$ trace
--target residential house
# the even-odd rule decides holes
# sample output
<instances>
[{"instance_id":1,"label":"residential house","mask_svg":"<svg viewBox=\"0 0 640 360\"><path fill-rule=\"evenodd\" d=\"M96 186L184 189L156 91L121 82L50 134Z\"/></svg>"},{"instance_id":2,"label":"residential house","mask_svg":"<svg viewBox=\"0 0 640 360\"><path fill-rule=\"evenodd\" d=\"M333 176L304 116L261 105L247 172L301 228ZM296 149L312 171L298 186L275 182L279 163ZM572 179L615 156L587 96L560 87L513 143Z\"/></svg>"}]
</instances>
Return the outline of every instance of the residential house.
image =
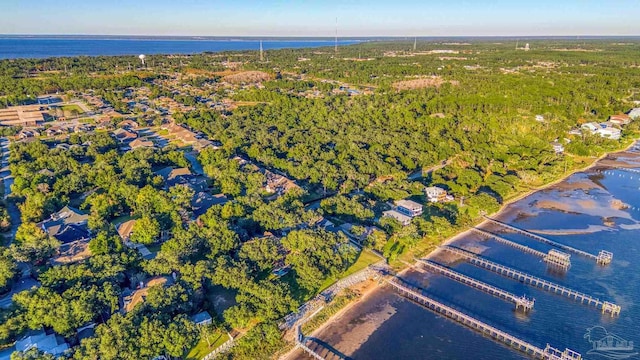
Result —
<instances>
[{"instance_id":1,"label":"residential house","mask_svg":"<svg viewBox=\"0 0 640 360\"><path fill-rule=\"evenodd\" d=\"M199 313L192 316L191 315L191 320L195 325L200 326L204 326L208 325L212 323L212 318L210 314L206 311L203 311Z\"/></svg>"},{"instance_id":2,"label":"residential house","mask_svg":"<svg viewBox=\"0 0 640 360\"><path fill-rule=\"evenodd\" d=\"M136 221L137 220L133 219L121 223L116 226L116 230L123 241L125 243L129 242L129 239L133 230L134 225L135 226Z\"/></svg>"},{"instance_id":3,"label":"residential house","mask_svg":"<svg viewBox=\"0 0 640 360\"><path fill-rule=\"evenodd\" d=\"M555 141L551 144L553 148L553 149L556 154L563 154L564 152L564 146L560 143L556 141Z\"/></svg>"},{"instance_id":4,"label":"residential house","mask_svg":"<svg viewBox=\"0 0 640 360\"><path fill-rule=\"evenodd\" d=\"M57 135L62 134L66 132L62 127L57 126L53 126L45 130L45 134L46 136L51 137Z\"/></svg>"},{"instance_id":5,"label":"residential house","mask_svg":"<svg viewBox=\"0 0 640 360\"><path fill-rule=\"evenodd\" d=\"M588 131L592 133L596 133L601 127L598 123L593 122L589 122L582 125L581 124L581 129L584 130Z\"/></svg>"},{"instance_id":6,"label":"residential house","mask_svg":"<svg viewBox=\"0 0 640 360\"><path fill-rule=\"evenodd\" d=\"M122 305L121 310L123 313L127 313L131 311L138 305L144 302L148 293L149 288L155 286L168 286L174 283L173 278L166 276L156 276L140 283L137 289L132 291L129 289L125 290L122 295Z\"/></svg>"},{"instance_id":7,"label":"residential house","mask_svg":"<svg viewBox=\"0 0 640 360\"><path fill-rule=\"evenodd\" d=\"M544 122L545 120L544 116L542 115L536 115L535 118L536 121L540 122Z\"/></svg>"},{"instance_id":8,"label":"residential house","mask_svg":"<svg viewBox=\"0 0 640 360\"><path fill-rule=\"evenodd\" d=\"M166 167L153 173L156 175L162 177L166 187L168 188L177 184L182 183L187 183L188 179L192 174L188 168L180 168Z\"/></svg>"},{"instance_id":9,"label":"residential house","mask_svg":"<svg viewBox=\"0 0 640 360\"><path fill-rule=\"evenodd\" d=\"M136 129L140 126L135 121L128 119L127 119L118 123L118 127L128 130Z\"/></svg>"},{"instance_id":10,"label":"residential house","mask_svg":"<svg viewBox=\"0 0 640 360\"><path fill-rule=\"evenodd\" d=\"M613 139L611 140L616 140L620 139L621 135L621 130L617 128L609 127L605 127L607 128L601 128L596 131L597 134L604 138Z\"/></svg>"},{"instance_id":11,"label":"residential house","mask_svg":"<svg viewBox=\"0 0 640 360\"><path fill-rule=\"evenodd\" d=\"M44 329L32 332L28 335L15 342L15 350L17 351L24 352L29 350L35 348L42 352L58 357L64 354L69 348L69 347L64 338L54 333L47 334Z\"/></svg>"},{"instance_id":12,"label":"residential house","mask_svg":"<svg viewBox=\"0 0 640 360\"><path fill-rule=\"evenodd\" d=\"M434 203L452 201L453 197L450 195L448 195L446 190L435 186L425 187L424 190L426 196L429 201Z\"/></svg>"},{"instance_id":13,"label":"residential house","mask_svg":"<svg viewBox=\"0 0 640 360\"><path fill-rule=\"evenodd\" d=\"M197 219L199 217L208 211L212 207L216 205L222 205L228 202L228 198L223 194L212 195L206 192L197 192L194 196L191 202L191 206L193 214L193 218Z\"/></svg>"},{"instance_id":14,"label":"residential house","mask_svg":"<svg viewBox=\"0 0 640 360\"><path fill-rule=\"evenodd\" d=\"M625 114L615 114L617 115L612 115L610 116L608 121L616 125L620 126L627 125L631 122L631 118L629 115Z\"/></svg>"},{"instance_id":15,"label":"residential house","mask_svg":"<svg viewBox=\"0 0 640 360\"><path fill-rule=\"evenodd\" d=\"M92 238L91 233L87 227L88 215L76 209L67 206L58 212L52 215L50 220L43 221L40 225L47 234L59 241L61 245L58 250L58 255L51 260L53 265L65 264L82 260L87 259L90 255L88 248L89 240Z\"/></svg>"},{"instance_id":16,"label":"residential house","mask_svg":"<svg viewBox=\"0 0 640 360\"><path fill-rule=\"evenodd\" d=\"M40 223L42 229L49 235L55 238L63 244L84 240L88 240L90 237L90 233L87 227L88 218L87 214L79 210L69 206L65 206L63 209L52 215L50 219Z\"/></svg>"},{"instance_id":17,"label":"residential house","mask_svg":"<svg viewBox=\"0 0 640 360\"><path fill-rule=\"evenodd\" d=\"M38 132L34 130L30 130L22 129L17 135L19 139L23 140L29 138L35 137L39 135L39 132Z\"/></svg>"},{"instance_id":18,"label":"residential house","mask_svg":"<svg viewBox=\"0 0 640 360\"><path fill-rule=\"evenodd\" d=\"M129 142L137 138L138 136L135 132L127 130L120 128L117 129L112 132L114 136L119 142L124 143Z\"/></svg>"},{"instance_id":19,"label":"residential house","mask_svg":"<svg viewBox=\"0 0 640 360\"><path fill-rule=\"evenodd\" d=\"M409 200L399 200L395 202L397 211L405 215L412 217L412 218L420 215L423 213L423 209L422 205L416 202Z\"/></svg>"},{"instance_id":20,"label":"residential house","mask_svg":"<svg viewBox=\"0 0 640 360\"><path fill-rule=\"evenodd\" d=\"M404 226L406 226L410 224L412 219L411 217L394 210L383 211L383 217L389 217L393 218L399 222Z\"/></svg>"},{"instance_id":21,"label":"residential house","mask_svg":"<svg viewBox=\"0 0 640 360\"><path fill-rule=\"evenodd\" d=\"M632 119L634 120L640 118L640 106L639 108L635 108L629 111L628 116Z\"/></svg>"},{"instance_id":22,"label":"residential house","mask_svg":"<svg viewBox=\"0 0 640 360\"><path fill-rule=\"evenodd\" d=\"M152 148L156 145L151 141L147 140L143 140L138 138L134 140L129 143L129 147L132 149L143 148Z\"/></svg>"}]
</instances>

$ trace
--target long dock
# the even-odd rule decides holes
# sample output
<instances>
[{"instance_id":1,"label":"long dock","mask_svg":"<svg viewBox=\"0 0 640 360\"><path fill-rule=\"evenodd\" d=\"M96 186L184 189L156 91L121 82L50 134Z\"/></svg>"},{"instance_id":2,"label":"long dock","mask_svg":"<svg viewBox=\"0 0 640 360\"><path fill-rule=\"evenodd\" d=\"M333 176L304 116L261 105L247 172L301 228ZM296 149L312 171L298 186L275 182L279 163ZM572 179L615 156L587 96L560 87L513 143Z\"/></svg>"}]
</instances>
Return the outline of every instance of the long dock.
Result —
<instances>
[{"instance_id":1,"label":"long dock","mask_svg":"<svg viewBox=\"0 0 640 360\"><path fill-rule=\"evenodd\" d=\"M582 360L580 353L567 349L563 352L548 345L543 349L529 343L494 327L452 308L432 299L417 291L401 283L397 279L385 280L390 285L403 296L418 303L432 311L445 316L455 321L494 339L510 347L527 354L532 357L537 359L554 360Z\"/></svg>"},{"instance_id":2,"label":"long dock","mask_svg":"<svg viewBox=\"0 0 640 360\"><path fill-rule=\"evenodd\" d=\"M417 259L423 266L432 271L438 273L461 283L483 291L498 298L511 302L516 306L516 310L521 309L525 312L529 311L534 307L535 300L527 298L524 296L518 296L494 286L480 281L455 271L449 268L429 260Z\"/></svg>"},{"instance_id":3,"label":"long dock","mask_svg":"<svg viewBox=\"0 0 640 360\"><path fill-rule=\"evenodd\" d=\"M612 317L620 314L621 309L620 306L610 302L600 300L591 296L526 273L488 260L476 254L456 247L448 246L443 246L442 249L465 258L470 263L474 265L494 272L498 274L518 281L531 286L550 292L564 296L584 304L596 307L604 313L609 313Z\"/></svg>"},{"instance_id":4,"label":"long dock","mask_svg":"<svg viewBox=\"0 0 640 360\"><path fill-rule=\"evenodd\" d=\"M505 223L487 216L482 216L487 220L495 224L521 234L529 237L535 240L548 244L566 251L580 255L596 261L600 265L607 265L611 263L613 257L613 253L603 250L601 250L598 255L595 255L582 250L577 249L567 245L562 244L520 228Z\"/></svg>"},{"instance_id":5,"label":"long dock","mask_svg":"<svg viewBox=\"0 0 640 360\"><path fill-rule=\"evenodd\" d=\"M551 250L547 253L542 252L499 236L495 234L476 228L471 228L471 230L487 238L489 238L506 245L538 257L550 265L565 271L571 266L570 255L556 250Z\"/></svg>"},{"instance_id":6,"label":"long dock","mask_svg":"<svg viewBox=\"0 0 640 360\"><path fill-rule=\"evenodd\" d=\"M319 344L315 343L323 349L327 351L329 357L324 357L314 350L310 348L307 344L313 342L311 338L304 336L301 329L301 325L296 326L296 347L300 348L312 357L317 360L324 360L333 359L344 360L345 357Z\"/></svg>"}]
</instances>

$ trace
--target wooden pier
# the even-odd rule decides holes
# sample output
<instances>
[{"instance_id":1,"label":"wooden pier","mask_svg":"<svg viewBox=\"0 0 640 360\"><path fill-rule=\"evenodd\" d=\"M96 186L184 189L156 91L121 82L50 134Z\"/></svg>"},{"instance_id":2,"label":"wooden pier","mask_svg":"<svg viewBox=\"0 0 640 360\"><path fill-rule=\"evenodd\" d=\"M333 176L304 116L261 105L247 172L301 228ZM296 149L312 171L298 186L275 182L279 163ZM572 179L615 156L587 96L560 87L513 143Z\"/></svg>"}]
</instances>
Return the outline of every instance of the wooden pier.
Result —
<instances>
[{"instance_id":1,"label":"wooden pier","mask_svg":"<svg viewBox=\"0 0 640 360\"><path fill-rule=\"evenodd\" d=\"M429 260L417 259L423 266L432 271L464 284L480 290L499 298L511 302L516 306L516 310L522 309L525 313L529 311L534 307L535 300L527 298L524 296L517 296L504 290L457 272L449 268Z\"/></svg>"},{"instance_id":2,"label":"wooden pier","mask_svg":"<svg viewBox=\"0 0 640 360\"><path fill-rule=\"evenodd\" d=\"M299 347L312 357L317 360L325 360L334 359L343 360L346 358L339 354L337 354L333 351L322 346L322 349L326 350L328 354L329 358L321 356L316 350L310 348L306 343L314 343L313 339L304 336L301 329L301 325L296 326L296 347Z\"/></svg>"},{"instance_id":3,"label":"wooden pier","mask_svg":"<svg viewBox=\"0 0 640 360\"><path fill-rule=\"evenodd\" d=\"M587 305L593 306L599 309L604 313L613 317L619 315L621 310L620 306L606 301L602 301L589 295L574 290L563 286L508 267L488 260L474 253L455 247L449 246L445 246L441 248L462 257L470 263L474 265L494 272L498 274L546 291L561 295Z\"/></svg>"},{"instance_id":4,"label":"wooden pier","mask_svg":"<svg viewBox=\"0 0 640 360\"><path fill-rule=\"evenodd\" d=\"M602 250L596 255L577 249L567 245L561 244L547 238L538 235L531 232L505 223L487 216L482 216L487 220L495 224L505 228L529 237L533 239L556 247L568 252L574 253L594 260L600 265L606 265L610 264L613 258L613 253L603 250Z\"/></svg>"},{"instance_id":5,"label":"wooden pier","mask_svg":"<svg viewBox=\"0 0 640 360\"><path fill-rule=\"evenodd\" d=\"M432 299L426 296L417 290L409 287L394 278L385 281L394 288L401 295L420 304L430 310L437 313L445 316L472 329L492 338L497 341L537 359L560 360L582 360L580 353L567 349L563 352L548 345L543 349L529 343L483 322L450 307Z\"/></svg>"},{"instance_id":6,"label":"wooden pier","mask_svg":"<svg viewBox=\"0 0 640 360\"><path fill-rule=\"evenodd\" d=\"M547 253L533 249L525 245L520 244L497 235L477 228L472 228L471 230L487 238L489 238L501 243L538 257L544 261L549 265L560 270L567 271L571 265L570 255L554 249L551 250Z\"/></svg>"}]
</instances>

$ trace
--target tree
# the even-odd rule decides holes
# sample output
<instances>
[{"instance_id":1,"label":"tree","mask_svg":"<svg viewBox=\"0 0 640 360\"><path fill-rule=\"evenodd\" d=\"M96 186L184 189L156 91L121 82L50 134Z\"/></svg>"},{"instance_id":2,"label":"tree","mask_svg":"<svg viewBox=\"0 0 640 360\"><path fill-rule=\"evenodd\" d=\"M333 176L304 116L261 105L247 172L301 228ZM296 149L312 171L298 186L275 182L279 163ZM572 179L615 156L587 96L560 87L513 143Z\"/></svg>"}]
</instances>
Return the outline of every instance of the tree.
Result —
<instances>
[{"instance_id":1,"label":"tree","mask_svg":"<svg viewBox=\"0 0 640 360\"><path fill-rule=\"evenodd\" d=\"M131 236L130 237L131 241L147 245L152 244L159 238L161 231L159 222L156 219L149 216L144 216L137 220L133 227Z\"/></svg>"},{"instance_id":2,"label":"tree","mask_svg":"<svg viewBox=\"0 0 640 360\"><path fill-rule=\"evenodd\" d=\"M15 277L17 273L17 266L16 262L13 258L9 249L7 248L0 248L0 293L2 293L10 287L12 281Z\"/></svg>"},{"instance_id":3,"label":"tree","mask_svg":"<svg viewBox=\"0 0 640 360\"><path fill-rule=\"evenodd\" d=\"M51 256L59 246L59 242L55 239L49 236L35 224L30 222L26 222L21 224L16 233L15 242L12 246L12 252L15 259L19 261L30 263L43 261Z\"/></svg>"},{"instance_id":4,"label":"tree","mask_svg":"<svg viewBox=\"0 0 640 360\"><path fill-rule=\"evenodd\" d=\"M314 290L318 288L326 278L335 276L343 271L355 260L357 253L353 246L349 245L348 240L343 236L338 236L337 234L324 231L299 230L290 232L286 238L282 239L282 243L285 248L290 251L286 258L286 262L292 265L299 284L306 289L310 290Z\"/></svg>"}]
</instances>

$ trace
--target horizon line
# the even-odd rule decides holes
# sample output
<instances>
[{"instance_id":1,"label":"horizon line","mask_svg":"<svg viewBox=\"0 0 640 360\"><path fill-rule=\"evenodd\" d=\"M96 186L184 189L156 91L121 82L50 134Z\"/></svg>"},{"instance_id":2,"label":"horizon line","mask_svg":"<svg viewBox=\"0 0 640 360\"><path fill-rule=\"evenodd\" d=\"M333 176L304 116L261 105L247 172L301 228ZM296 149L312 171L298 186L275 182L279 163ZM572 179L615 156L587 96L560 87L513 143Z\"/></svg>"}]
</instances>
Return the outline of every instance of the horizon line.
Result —
<instances>
[{"instance_id":1,"label":"horizon line","mask_svg":"<svg viewBox=\"0 0 640 360\"><path fill-rule=\"evenodd\" d=\"M327 39L334 40L334 36L294 35L170 35L148 34L84 34L38 33L28 34L24 33L20 34L16 33L0 33L0 37L143 37L166 38L220 38L224 39L235 38L253 38L257 39L278 38L298 38ZM383 38L387 39L422 38L584 38L640 38L640 34L626 35L583 34L576 34L556 35L552 34L536 35L529 35L525 34L515 35L417 35L412 35L346 35L338 38L345 39L376 39Z\"/></svg>"}]
</instances>

